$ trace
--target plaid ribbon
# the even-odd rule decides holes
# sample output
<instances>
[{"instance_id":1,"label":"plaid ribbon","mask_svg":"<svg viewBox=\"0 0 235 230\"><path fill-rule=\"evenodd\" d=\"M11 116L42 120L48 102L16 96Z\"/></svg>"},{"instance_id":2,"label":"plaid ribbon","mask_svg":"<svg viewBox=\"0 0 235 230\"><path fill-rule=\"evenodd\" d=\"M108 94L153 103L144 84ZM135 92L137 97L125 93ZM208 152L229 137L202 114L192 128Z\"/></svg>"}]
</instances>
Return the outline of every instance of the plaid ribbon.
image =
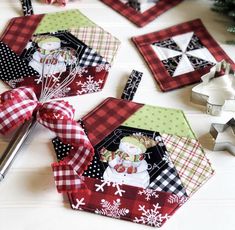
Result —
<instances>
[{"instance_id":1,"label":"plaid ribbon","mask_svg":"<svg viewBox=\"0 0 235 230\"><path fill-rule=\"evenodd\" d=\"M43 104L38 101L34 92L31 88L21 87L16 89L8 91L0 95L0 133L5 134L11 130L12 130L33 116L36 116L38 122L50 130L55 132L58 137L65 143L73 145L74 147L66 158L62 161L58 163L57 162L52 164L52 168L54 173L55 182L58 192L75 192L82 188L86 187L81 177L82 174L92 160L94 154L94 150L82 128L73 118L74 114L74 108L66 102L61 100L57 101L47 102Z\"/></svg>"}]
</instances>

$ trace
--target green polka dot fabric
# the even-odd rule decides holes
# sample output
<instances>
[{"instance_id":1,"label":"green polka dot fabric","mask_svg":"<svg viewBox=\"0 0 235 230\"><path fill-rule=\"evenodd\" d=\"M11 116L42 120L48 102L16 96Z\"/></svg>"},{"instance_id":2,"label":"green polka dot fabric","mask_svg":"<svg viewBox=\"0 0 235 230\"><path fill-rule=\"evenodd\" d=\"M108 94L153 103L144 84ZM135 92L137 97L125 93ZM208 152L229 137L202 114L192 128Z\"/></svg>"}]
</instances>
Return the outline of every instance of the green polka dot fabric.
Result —
<instances>
[{"instance_id":1,"label":"green polka dot fabric","mask_svg":"<svg viewBox=\"0 0 235 230\"><path fill-rule=\"evenodd\" d=\"M141 108L125 121L122 125L126 126L131 127L150 130L153 131L157 131L161 133L165 133L180 136L182 137L195 138L195 135L192 130L189 124L188 123L183 111L179 110L159 107L152 106L148 105L145 105Z\"/></svg>"},{"instance_id":2,"label":"green polka dot fabric","mask_svg":"<svg viewBox=\"0 0 235 230\"><path fill-rule=\"evenodd\" d=\"M72 28L77 28L87 26L96 26L92 21L82 14L81 14L79 10L69 10L71 11L58 12L56 13L46 14L41 21L38 26L34 34L39 34L43 33L54 32L62 30L66 30Z\"/></svg>"}]
</instances>

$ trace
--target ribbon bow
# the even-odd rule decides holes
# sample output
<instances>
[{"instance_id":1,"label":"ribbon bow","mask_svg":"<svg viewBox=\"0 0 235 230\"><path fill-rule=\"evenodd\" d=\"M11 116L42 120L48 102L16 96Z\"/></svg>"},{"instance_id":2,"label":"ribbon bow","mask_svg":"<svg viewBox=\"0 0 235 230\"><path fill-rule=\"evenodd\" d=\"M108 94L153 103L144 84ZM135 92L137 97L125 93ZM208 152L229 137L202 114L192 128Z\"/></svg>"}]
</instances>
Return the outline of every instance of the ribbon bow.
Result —
<instances>
[{"instance_id":1,"label":"ribbon bow","mask_svg":"<svg viewBox=\"0 0 235 230\"><path fill-rule=\"evenodd\" d=\"M14 129L28 119L35 115L38 122L55 133L64 143L72 145L73 147L68 156L58 163L58 162L53 163L52 167L58 192L75 192L82 188L86 188L81 176L84 171L90 163L93 158L94 150L86 135L80 125L73 119L74 115L74 111L73 107L63 100L47 102L42 104L38 101L34 92L31 88L22 87L5 92L0 95L0 133L4 134Z\"/></svg>"}]
</instances>

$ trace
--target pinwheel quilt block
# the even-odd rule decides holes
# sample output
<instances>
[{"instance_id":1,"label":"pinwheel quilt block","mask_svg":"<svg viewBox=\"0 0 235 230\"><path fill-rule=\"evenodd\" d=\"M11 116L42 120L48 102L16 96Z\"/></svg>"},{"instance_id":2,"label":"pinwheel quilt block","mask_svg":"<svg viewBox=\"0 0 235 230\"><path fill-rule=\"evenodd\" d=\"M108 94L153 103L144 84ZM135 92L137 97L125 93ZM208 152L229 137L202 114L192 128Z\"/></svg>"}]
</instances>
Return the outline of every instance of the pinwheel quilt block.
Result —
<instances>
[{"instance_id":1,"label":"pinwheel quilt block","mask_svg":"<svg viewBox=\"0 0 235 230\"><path fill-rule=\"evenodd\" d=\"M168 91L199 82L203 74L209 72L210 68L220 61L225 60L231 64L233 64L233 62L207 31L200 19L189 21L160 31L131 38L147 63L153 74L153 75L162 91Z\"/></svg>"}]
</instances>

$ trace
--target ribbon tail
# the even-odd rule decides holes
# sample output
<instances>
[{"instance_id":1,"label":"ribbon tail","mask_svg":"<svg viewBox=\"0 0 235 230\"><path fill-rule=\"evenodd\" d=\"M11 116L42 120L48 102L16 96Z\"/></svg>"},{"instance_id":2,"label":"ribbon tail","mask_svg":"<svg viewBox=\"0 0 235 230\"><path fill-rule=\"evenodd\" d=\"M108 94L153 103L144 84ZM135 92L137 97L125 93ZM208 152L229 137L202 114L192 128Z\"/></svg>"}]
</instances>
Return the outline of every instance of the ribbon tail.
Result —
<instances>
[{"instance_id":1,"label":"ribbon tail","mask_svg":"<svg viewBox=\"0 0 235 230\"><path fill-rule=\"evenodd\" d=\"M87 190L87 187L83 180L82 176L79 176L77 172L73 169L71 165L65 164L63 162L61 163L54 163L51 165L52 167L54 178L58 193L68 193L77 192L81 190Z\"/></svg>"},{"instance_id":2,"label":"ribbon tail","mask_svg":"<svg viewBox=\"0 0 235 230\"><path fill-rule=\"evenodd\" d=\"M63 143L72 145L74 147L70 151L68 156L58 163L52 163L52 170L53 168L55 182L58 192L62 193L75 192L80 192L81 189L86 189L82 175L87 168L90 164L93 158L94 154L94 149L87 136L82 128L77 122L73 120L73 108L65 102L61 101L45 103L41 109L38 115L38 121L43 125L52 131L54 131ZM54 118L55 116L61 118L59 119Z\"/></svg>"},{"instance_id":3,"label":"ribbon tail","mask_svg":"<svg viewBox=\"0 0 235 230\"><path fill-rule=\"evenodd\" d=\"M56 186L59 193L78 192L82 190L87 190L87 188L83 180L82 173L87 169L90 164L92 160L94 155L94 151L93 147L89 144L90 145L82 145L79 147L74 147L70 152L68 156L58 163L53 163L52 166Z\"/></svg>"}]
</instances>

